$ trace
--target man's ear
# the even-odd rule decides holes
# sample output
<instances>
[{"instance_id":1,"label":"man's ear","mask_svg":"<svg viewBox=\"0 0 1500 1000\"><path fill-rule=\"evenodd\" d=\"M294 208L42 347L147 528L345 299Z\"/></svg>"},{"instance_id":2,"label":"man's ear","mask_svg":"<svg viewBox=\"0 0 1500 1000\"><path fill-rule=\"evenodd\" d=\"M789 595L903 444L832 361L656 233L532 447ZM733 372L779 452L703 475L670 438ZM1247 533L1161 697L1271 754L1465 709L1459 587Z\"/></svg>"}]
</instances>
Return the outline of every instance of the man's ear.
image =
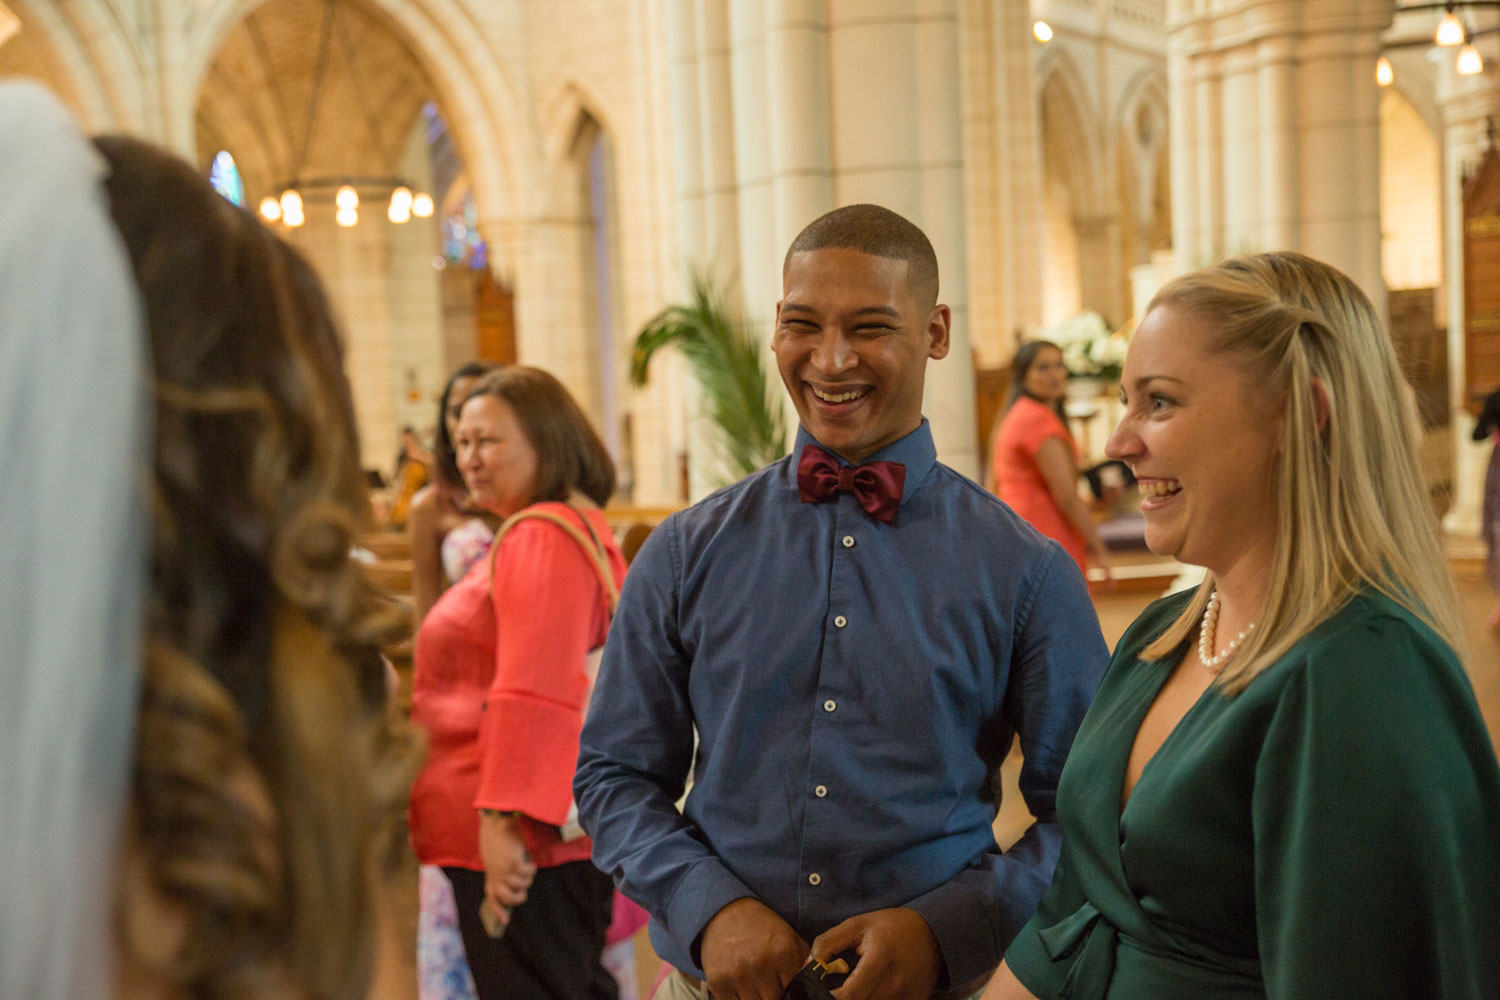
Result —
<instances>
[{"instance_id":1,"label":"man's ear","mask_svg":"<svg viewBox=\"0 0 1500 1000\"><path fill-rule=\"evenodd\" d=\"M926 333L929 339L927 354L929 359L937 360L945 357L950 351L951 311L949 306L943 304L935 305L928 318Z\"/></svg>"},{"instance_id":2,"label":"man's ear","mask_svg":"<svg viewBox=\"0 0 1500 1000\"><path fill-rule=\"evenodd\" d=\"M1331 410L1331 401L1325 380L1315 376L1310 379L1310 387L1316 425L1319 432L1323 431L1328 422Z\"/></svg>"}]
</instances>

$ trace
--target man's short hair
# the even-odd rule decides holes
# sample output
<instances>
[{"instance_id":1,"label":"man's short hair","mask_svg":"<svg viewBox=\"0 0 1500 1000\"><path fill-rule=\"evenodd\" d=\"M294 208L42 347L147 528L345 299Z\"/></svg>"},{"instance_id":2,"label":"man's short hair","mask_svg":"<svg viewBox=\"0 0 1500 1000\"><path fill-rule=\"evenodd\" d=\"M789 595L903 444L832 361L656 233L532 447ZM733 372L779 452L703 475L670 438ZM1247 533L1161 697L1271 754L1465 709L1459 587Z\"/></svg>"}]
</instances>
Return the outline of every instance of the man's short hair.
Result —
<instances>
[{"instance_id":1,"label":"man's short hair","mask_svg":"<svg viewBox=\"0 0 1500 1000\"><path fill-rule=\"evenodd\" d=\"M828 248L850 249L880 257L904 261L908 264L907 280L908 286L920 309L929 309L936 304L938 292L938 265L934 249L922 230L898 213L874 204L855 204L833 210L817 218L803 229L789 247L783 265L784 276L794 254Z\"/></svg>"}]
</instances>

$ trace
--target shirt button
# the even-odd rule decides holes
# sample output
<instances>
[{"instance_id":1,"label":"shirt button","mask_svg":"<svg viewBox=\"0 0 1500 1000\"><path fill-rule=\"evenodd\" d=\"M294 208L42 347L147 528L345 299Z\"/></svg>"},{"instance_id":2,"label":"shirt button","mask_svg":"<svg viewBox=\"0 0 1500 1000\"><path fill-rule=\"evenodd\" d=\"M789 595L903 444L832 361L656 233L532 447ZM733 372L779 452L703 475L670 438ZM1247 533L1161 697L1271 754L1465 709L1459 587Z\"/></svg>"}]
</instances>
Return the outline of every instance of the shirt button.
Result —
<instances>
[{"instance_id":1,"label":"shirt button","mask_svg":"<svg viewBox=\"0 0 1500 1000\"><path fill-rule=\"evenodd\" d=\"M809 884L816 886L820 885L822 880L820 873L813 872L808 877Z\"/></svg>"},{"instance_id":2,"label":"shirt button","mask_svg":"<svg viewBox=\"0 0 1500 1000\"><path fill-rule=\"evenodd\" d=\"M847 624L847 618L842 615L835 616L834 623L837 628L844 628Z\"/></svg>"},{"instance_id":3,"label":"shirt button","mask_svg":"<svg viewBox=\"0 0 1500 1000\"><path fill-rule=\"evenodd\" d=\"M827 699L823 704L824 711L830 713L834 712L837 706L835 701L832 699Z\"/></svg>"},{"instance_id":4,"label":"shirt button","mask_svg":"<svg viewBox=\"0 0 1500 1000\"><path fill-rule=\"evenodd\" d=\"M820 798L826 797L828 793L828 790L826 786L820 784L815 787L815 795Z\"/></svg>"},{"instance_id":5,"label":"shirt button","mask_svg":"<svg viewBox=\"0 0 1500 1000\"><path fill-rule=\"evenodd\" d=\"M851 548L856 545L855 538L851 535L845 535L842 539L842 543L845 548Z\"/></svg>"}]
</instances>

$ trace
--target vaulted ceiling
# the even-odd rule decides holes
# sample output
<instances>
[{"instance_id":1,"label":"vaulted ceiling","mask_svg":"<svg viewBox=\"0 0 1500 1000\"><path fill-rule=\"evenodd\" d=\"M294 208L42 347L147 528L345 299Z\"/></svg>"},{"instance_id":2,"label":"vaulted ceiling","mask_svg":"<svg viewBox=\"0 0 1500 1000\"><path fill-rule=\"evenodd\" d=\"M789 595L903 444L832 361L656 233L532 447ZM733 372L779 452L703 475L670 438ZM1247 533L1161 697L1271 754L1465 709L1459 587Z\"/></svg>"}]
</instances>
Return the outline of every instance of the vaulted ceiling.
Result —
<instances>
[{"instance_id":1,"label":"vaulted ceiling","mask_svg":"<svg viewBox=\"0 0 1500 1000\"><path fill-rule=\"evenodd\" d=\"M196 117L199 160L206 164L218 149L228 149L239 163L251 193L263 193L296 177L380 176L394 173L423 104L435 96L431 80L397 30L378 11L355 0L267 0L231 30L202 83Z\"/></svg>"}]
</instances>

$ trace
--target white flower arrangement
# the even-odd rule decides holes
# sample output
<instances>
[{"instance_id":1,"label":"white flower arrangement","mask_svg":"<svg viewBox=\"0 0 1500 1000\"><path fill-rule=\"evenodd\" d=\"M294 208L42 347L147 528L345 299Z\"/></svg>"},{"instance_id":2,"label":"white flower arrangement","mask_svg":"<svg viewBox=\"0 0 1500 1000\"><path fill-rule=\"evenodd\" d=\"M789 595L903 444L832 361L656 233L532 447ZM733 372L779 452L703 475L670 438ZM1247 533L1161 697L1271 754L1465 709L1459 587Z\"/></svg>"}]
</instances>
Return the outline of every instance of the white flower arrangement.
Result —
<instances>
[{"instance_id":1,"label":"white flower arrangement","mask_svg":"<svg viewBox=\"0 0 1500 1000\"><path fill-rule=\"evenodd\" d=\"M1120 377L1128 345L1128 335L1126 331L1113 332L1099 313L1092 310L1085 310L1053 326L1036 331L1033 338L1052 341L1062 350L1064 361L1071 377L1116 380Z\"/></svg>"}]
</instances>

